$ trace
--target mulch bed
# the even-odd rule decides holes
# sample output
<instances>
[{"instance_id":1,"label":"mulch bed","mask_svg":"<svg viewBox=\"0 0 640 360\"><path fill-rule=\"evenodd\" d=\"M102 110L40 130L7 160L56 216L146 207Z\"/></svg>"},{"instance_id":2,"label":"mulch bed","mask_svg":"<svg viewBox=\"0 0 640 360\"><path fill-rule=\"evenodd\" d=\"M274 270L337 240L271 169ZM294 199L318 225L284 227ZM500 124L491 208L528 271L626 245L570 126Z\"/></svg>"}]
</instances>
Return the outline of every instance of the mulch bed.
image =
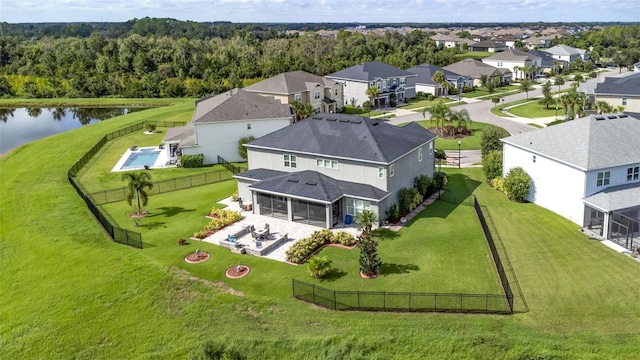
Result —
<instances>
[{"instance_id":1,"label":"mulch bed","mask_svg":"<svg viewBox=\"0 0 640 360\"><path fill-rule=\"evenodd\" d=\"M203 262L209 259L210 257L210 253L201 251L197 256L195 252L188 255L184 258L185 262L194 264Z\"/></svg>"},{"instance_id":2,"label":"mulch bed","mask_svg":"<svg viewBox=\"0 0 640 360\"><path fill-rule=\"evenodd\" d=\"M378 274L370 276L369 276L365 274L361 271L360 272L360 277L364 279L373 279L378 277Z\"/></svg>"},{"instance_id":3,"label":"mulch bed","mask_svg":"<svg viewBox=\"0 0 640 360\"><path fill-rule=\"evenodd\" d=\"M238 265L240 266L233 266L228 268L225 273L226 277L233 279L241 278L249 274L251 270L248 266L242 265Z\"/></svg>"}]
</instances>

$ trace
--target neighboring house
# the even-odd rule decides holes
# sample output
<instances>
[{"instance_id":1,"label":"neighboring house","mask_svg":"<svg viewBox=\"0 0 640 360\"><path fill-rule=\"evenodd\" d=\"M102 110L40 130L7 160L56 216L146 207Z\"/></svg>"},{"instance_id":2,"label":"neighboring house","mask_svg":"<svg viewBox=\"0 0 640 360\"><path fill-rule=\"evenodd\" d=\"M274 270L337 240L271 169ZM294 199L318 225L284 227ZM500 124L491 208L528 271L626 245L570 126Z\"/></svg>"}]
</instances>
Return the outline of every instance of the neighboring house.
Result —
<instances>
[{"instance_id":1,"label":"neighboring house","mask_svg":"<svg viewBox=\"0 0 640 360\"><path fill-rule=\"evenodd\" d=\"M585 50L574 48L568 45L560 44L545 50L544 51L552 55L552 57L558 60L562 60L571 63L577 59L588 60L588 54Z\"/></svg>"},{"instance_id":2,"label":"neighboring house","mask_svg":"<svg viewBox=\"0 0 640 360\"><path fill-rule=\"evenodd\" d=\"M512 73L512 79L516 80L524 78L526 74L525 75L524 67L535 69L531 75L533 77L541 72L542 60L539 56L517 49L510 49L482 59L483 63L499 68L504 68L509 69Z\"/></svg>"},{"instance_id":3,"label":"neighboring house","mask_svg":"<svg viewBox=\"0 0 640 360\"><path fill-rule=\"evenodd\" d=\"M234 176L238 181L239 194L241 198L252 203L254 213L330 228L344 221L346 215L354 216L365 208L377 213L381 223L385 218L386 210L393 204L398 204L398 193L400 189L413 187L414 178L422 174L433 176L435 160L434 143L436 136L415 122L399 127L360 116L321 113L245 144L248 151L248 170Z\"/></svg>"},{"instance_id":4,"label":"neighboring house","mask_svg":"<svg viewBox=\"0 0 640 360\"><path fill-rule=\"evenodd\" d=\"M287 126L293 121L290 107L271 96L263 96L245 91L241 89L234 89L224 93L201 99L196 102L196 108L191 122L181 127L170 128L163 140L167 147L170 157L175 157L179 154L186 155L204 154L204 164L213 164L218 163L218 156L230 162L244 161L238 153L238 143L241 138L252 136L257 138Z\"/></svg>"},{"instance_id":5,"label":"neighboring house","mask_svg":"<svg viewBox=\"0 0 640 360\"><path fill-rule=\"evenodd\" d=\"M492 81L497 78L500 84L508 84L511 82L512 74L510 70L497 68L475 59L466 59L444 67L443 69L472 78L474 85L481 86L480 76L485 75Z\"/></svg>"},{"instance_id":6,"label":"neighboring house","mask_svg":"<svg viewBox=\"0 0 640 360\"><path fill-rule=\"evenodd\" d=\"M627 72L625 76L611 77L607 77L601 82L596 84L594 91L594 98L595 102L600 101L605 101L613 107L623 106L625 111L636 112L640 112L640 73L636 72ZM640 139L636 139L639 143Z\"/></svg>"},{"instance_id":7,"label":"neighboring house","mask_svg":"<svg viewBox=\"0 0 640 360\"><path fill-rule=\"evenodd\" d=\"M497 52L508 50L508 46L504 42L500 41L485 40L485 41L476 42L468 45L468 50L471 51Z\"/></svg>"},{"instance_id":8,"label":"neighboring house","mask_svg":"<svg viewBox=\"0 0 640 360\"><path fill-rule=\"evenodd\" d=\"M294 101L298 101L304 104L309 104L314 108L316 112L337 112L341 110L343 106L343 88L341 83L313 74L303 71L295 71L291 72L286 72L264 80L244 88L245 91L271 96L279 100L284 104L290 104Z\"/></svg>"},{"instance_id":9,"label":"neighboring house","mask_svg":"<svg viewBox=\"0 0 640 360\"><path fill-rule=\"evenodd\" d=\"M438 84L432 80L433 75L438 71L443 72L447 81L449 82L450 86L456 88L458 92L462 92L463 88L467 86L473 86L473 79L468 76L458 74L431 64L422 64L406 70L417 75L416 82L416 92L423 92L427 94L431 94L437 96L442 96L448 94L448 89L444 89L440 84Z\"/></svg>"},{"instance_id":10,"label":"neighboring house","mask_svg":"<svg viewBox=\"0 0 640 360\"><path fill-rule=\"evenodd\" d=\"M638 63L633 64L632 69L631 67L630 71L639 72L640 72L640 62L636 62Z\"/></svg>"},{"instance_id":11,"label":"neighboring house","mask_svg":"<svg viewBox=\"0 0 640 360\"><path fill-rule=\"evenodd\" d=\"M540 37L533 37L527 38L522 40L523 45L530 49L544 48L548 48L552 45L553 38L549 36L542 36Z\"/></svg>"},{"instance_id":12,"label":"neighboring house","mask_svg":"<svg viewBox=\"0 0 640 360\"><path fill-rule=\"evenodd\" d=\"M384 63L375 61L362 63L333 73L326 76L328 78L342 83L343 85L345 102L354 106L361 106L364 102L370 100L365 91L370 87L377 87L380 92L376 100L377 106L384 107L388 105L393 93L397 102L403 102L405 99L414 98L416 94L415 87L416 75L404 70L399 69Z\"/></svg>"},{"instance_id":13,"label":"neighboring house","mask_svg":"<svg viewBox=\"0 0 640 360\"><path fill-rule=\"evenodd\" d=\"M520 166L532 177L532 184L528 200L548 209L582 226L591 228L605 238L615 238L635 233L638 237L638 223L629 223L628 219L640 220L640 140L640 120L624 114L594 115L553 126L516 135L503 139L503 170L504 176L512 168Z\"/></svg>"},{"instance_id":14,"label":"neighboring house","mask_svg":"<svg viewBox=\"0 0 640 360\"><path fill-rule=\"evenodd\" d=\"M450 35L438 33L438 34L433 35L430 39L434 41L437 46L442 46L448 48L452 48L459 47L464 44L470 45L476 41L466 38L461 38L456 35Z\"/></svg>"},{"instance_id":15,"label":"neighboring house","mask_svg":"<svg viewBox=\"0 0 640 360\"><path fill-rule=\"evenodd\" d=\"M560 72L562 68L568 65L568 62L554 58L551 54L541 50L529 50L528 53L537 56L541 58L541 63L540 67L541 67L543 73L548 73L553 71L556 74Z\"/></svg>"}]
</instances>

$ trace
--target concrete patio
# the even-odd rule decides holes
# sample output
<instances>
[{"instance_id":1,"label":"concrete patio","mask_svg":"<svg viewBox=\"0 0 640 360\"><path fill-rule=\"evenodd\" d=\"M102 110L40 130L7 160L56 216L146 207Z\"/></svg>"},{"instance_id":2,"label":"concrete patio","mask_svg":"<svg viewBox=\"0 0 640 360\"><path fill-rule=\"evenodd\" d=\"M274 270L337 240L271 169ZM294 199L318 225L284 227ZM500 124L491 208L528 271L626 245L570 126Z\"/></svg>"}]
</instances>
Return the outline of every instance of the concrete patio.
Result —
<instances>
[{"instance_id":1,"label":"concrete patio","mask_svg":"<svg viewBox=\"0 0 640 360\"><path fill-rule=\"evenodd\" d=\"M319 227L256 214L251 211L246 211L241 209L237 202L232 202L230 197L220 201L219 203L227 206L227 209L231 210L238 211L243 215L243 219L219 231L204 239L203 241L218 245L223 241L227 239L228 235L242 233L248 226L252 225L257 229L265 228L265 224L269 224L270 233L271 235L268 239L262 240L260 246L258 247L249 233L245 233L236 239L241 244L246 248L248 253L262 251L262 256L270 259L284 262L286 258L285 252L298 240L307 237L315 231L324 229ZM355 236L359 235L361 231L355 223L348 225L341 223L330 230L335 232L340 231L345 231ZM273 243L286 235L288 240L271 248Z\"/></svg>"}]
</instances>

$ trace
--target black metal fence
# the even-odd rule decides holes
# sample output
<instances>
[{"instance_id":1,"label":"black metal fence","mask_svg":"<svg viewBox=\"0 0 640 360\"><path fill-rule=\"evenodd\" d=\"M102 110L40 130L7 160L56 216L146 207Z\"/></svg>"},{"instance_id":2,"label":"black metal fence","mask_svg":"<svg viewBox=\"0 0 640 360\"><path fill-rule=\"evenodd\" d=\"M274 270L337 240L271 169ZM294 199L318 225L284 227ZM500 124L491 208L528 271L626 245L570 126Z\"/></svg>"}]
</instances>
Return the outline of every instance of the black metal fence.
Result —
<instances>
[{"instance_id":1,"label":"black metal fence","mask_svg":"<svg viewBox=\"0 0 640 360\"><path fill-rule=\"evenodd\" d=\"M342 291L331 290L294 279L292 279L293 297L325 308L336 310L383 311L416 312L442 312L511 314L512 310L506 301L504 295L488 294L423 293L405 292Z\"/></svg>"},{"instance_id":2,"label":"black metal fence","mask_svg":"<svg viewBox=\"0 0 640 360\"><path fill-rule=\"evenodd\" d=\"M149 124L154 124L158 127L162 127L183 126L185 122L149 121L134 124L105 135L68 170L68 180L85 202L90 210L98 221L113 240L117 242L139 248L143 248L142 237L140 233L113 226L106 216L100 212L99 208L89 195L84 192L84 191L74 179L77 174L102 148L108 141L126 135L144 128Z\"/></svg>"},{"instance_id":3,"label":"black metal fence","mask_svg":"<svg viewBox=\"0 0 640 360\"><path fill-rule=\"evenodd\" d=\"M218 159L218 163L230 171L234 174L240 173L240 172L244 171L244 169L227 161L223 158L218 155L217 157Z\"/></svg>"},{"instance_id":4,"label":"black metal fence","mask_svg":"<svg viewBox=\"0 0 640 360\"><path fill-rule=\"evenodd\" d=\"M159 194L199 186L215 183L232 179L233 173L226 170L219 170L203 173L153 182L153 188L147 191L148 194ZM123 187L91 193L88 196L98 205L126 200L126 196L128 192L128 187Z\"/></svg>"},{"instance_id":5,"label":"black metal fence","mask_svg":"<svg viewBox=\"0 0 640 360\"><path fill-rule=\"evenodd\" d=\"M513 301L514 297L505 271L494 241L493 237L487 224L487 222L481 208L480 204L474 195L474 208L480 222L484 234L490 249L491 254L494 261L499 278L505 294L506 299L509 305L510 312L513 312Z\"/></svg>"}]
</instances>

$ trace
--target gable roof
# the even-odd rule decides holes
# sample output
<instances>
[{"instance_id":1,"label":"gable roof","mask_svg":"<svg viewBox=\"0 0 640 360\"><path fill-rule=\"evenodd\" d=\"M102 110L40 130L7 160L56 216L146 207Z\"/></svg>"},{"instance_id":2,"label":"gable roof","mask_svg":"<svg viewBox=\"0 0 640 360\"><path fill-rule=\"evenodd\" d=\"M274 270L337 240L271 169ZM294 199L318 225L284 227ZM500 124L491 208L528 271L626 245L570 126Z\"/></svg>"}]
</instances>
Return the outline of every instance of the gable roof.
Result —
<instances>
[{"instance_id":1,"label":"gable roof","mask_svg":"<svg viewBox=\"0 0 640 360\"><path fill-rule=\"evenodd\" d=\"M166 134L163 139L163 142L179 141L181 146L191 146L195 145L195 131L193 123L188 123L184 126L174 127L168 129Z\"/></svg>"},{"instance_id":2,"label":"gable roof","mask_svg":"<svg viewBox=\"0 0 640 360\"><path fill-rule=\"evenodd\" d=\"M280 94L291 94L310 91L317 86L326 87L330 87L338 84L337 82L320 76L303 71L294 71L292 72L285 72L246 87L243 89L250 92Z\"/></svg>"},{"instance_id":3,"label":"gable roof","mask_svg":"<svg viewBox=\"0 0 640 360\"><path fill-rule=\"evenodd\" d=\"M468 58L455 63L444 67L444 69L457 73L466 75L474 78L478 78L482 75L486 75L490 77L495 76L499 76L504 73L494 66L492 66L484 63L478 60Z\"/></svg>"},{"instance_id":4,"label":"gable roof","mask_svg":"<svg viewBox=\"0 0 640 360\"><path fill-rule=\"evenodd\" d=\"M640 198L640 182L635 182L626 184L608 187L597 193L588 197L584 198L585 202L607 211L620 210L637 206Z\"/></svg>"},{"instance_id":5,"label":"gable roof","mask_svg":"<svg viewBox=\"0 0 640 360\"><path fill-rule=\"evenodd\" d=\"M327 77L332 78L352 80L369 82L381 78L383 79L395 77L403 77L416 76L409 72L378 61L374 61L372 62L365 62L327 75Z\"/></svg>"},{"instance_id":6,"label":"gable roof","mask_svg":"<svg viewBox=\"0 0 640 360\"><path fill-rule=\"evenodd\" d=\"M605 115L591 115L587 117L565 122L561 124L516 135L501 140L504 142L543 155L547 156L586 171L640 163L640 120L624 114L609 114Z\"/></svg>"},{"instance_id":7,"label":"gable roof","mask_svg":"<svg viewBox=\"0 0 640 360\"><path fill-rule=\"evenodd\" d=\"M270 96L264 96L242 90L237 88L226 92L206 98L197 101L195 110L192 122L195 124L222 121L231 121L261 119L280 118L286 118L291 117L291 111L288 105L283 104L278 100Z\"/></svg>"},{"instance_id":8,"label":"gable roof","mask_svg":"<svg viewBox=\"0 0 640 360\"><path fill-rule=\"evenodd\" d=\"M384 122L353 115L320 113L252 141L245 145L250 148L261 148L294 153L300 153L348 159L355 159L361 161L388 164L411 151L435 139L436 135L414 122L402 127L391 125Z\"/></svg>"},{"instance_id":9,"label":"gable roof","mask_svg":"<svg viewBox=\"0 0 640 360\"><path fill-rule=\"evenodd\" d=\"M545 50L543 50L554 55L562 55L566 56L573 55L579 55L580 53L577 49L567 45L561 44L560 44Z\"/></svg>"},{"instance_id":10,"label":"gable roof","mask_svg":"<svg viewBox=\"0 0 640 360\"><path fill-rule=\"evenodd\" d=\"M537 56L541 58L541 63L542 67L554 67L556 62L560 64L560 65L565 64L568 62L565 60L561 60L553 58L552 54L539 50L529 50L529 53L533 55Z\"/></svg>"},{"instance_id":11,"label":"gable roof","mask_svg":"<svg viewBox=\"0 0 640 360\"><path fill-rule=\"evenodd\" d=\"M450 81L457 81L457 79L461 77L467 79L471 78L468 76L459 74L439 67L434 65L428 64L422 64L411 68L406 70L417 75L416 84L422 84L437 85L432 79L433 75L438 71L440 71L444 73L447 80Z\"/></svg>"},{"instance_id":12,"label":"gable roof","mask_svg":"<svg viewBox=\"0 0 640 360\"><path fill-rule=\"evenodd\" d=\"M502 52L497 53L493 55L483 59L483 63L486 60L519 61L536 60L540 59L540 57L534 54L517 49L509 49Z\"/></svg>"},{"instance_id":13,"label":"gable roof","mask_svg":"<svg viewBox=\"0 0 640 360\"><path fill-rule=\"evenodd\" d=\"M640 73L632 73L631 75L620 77L606 77L603 82L597 84L594 91L596 95L600 94L621 95L631 95L640 96Z\"/></svg>"},{"instance_id":14,"label":"gable roof","mask_svg":"<svg viewBox=\"0 0 640 360\"><path fill-rule=\"evenodd\" d=\"M507 46L502 42L498 41L487 40L483 40L485 41L481 41L469 44L470 47L494 48L498 48L505 47Z\"/></svg>"},{"instance_id":15,"label":"gable roof","mask_svg":"<svg viewBox=\"0 0 640 360\"><path fill-rule=\"evenodd\" d=\"M389 193L370 185L338 180L313 170L305 170L297 172L283 172L261 179L257 182L247 187L252 190L257 190L274 194L280 194L300 198L318 200L327 203L331 203L339 199L344 196L348 196L362 198L379 201L385 198ZM261 169L248 170L235 176L240 178L245 177L254 177L256 173L267 174Z\"/></svg>"}]
</instances>

